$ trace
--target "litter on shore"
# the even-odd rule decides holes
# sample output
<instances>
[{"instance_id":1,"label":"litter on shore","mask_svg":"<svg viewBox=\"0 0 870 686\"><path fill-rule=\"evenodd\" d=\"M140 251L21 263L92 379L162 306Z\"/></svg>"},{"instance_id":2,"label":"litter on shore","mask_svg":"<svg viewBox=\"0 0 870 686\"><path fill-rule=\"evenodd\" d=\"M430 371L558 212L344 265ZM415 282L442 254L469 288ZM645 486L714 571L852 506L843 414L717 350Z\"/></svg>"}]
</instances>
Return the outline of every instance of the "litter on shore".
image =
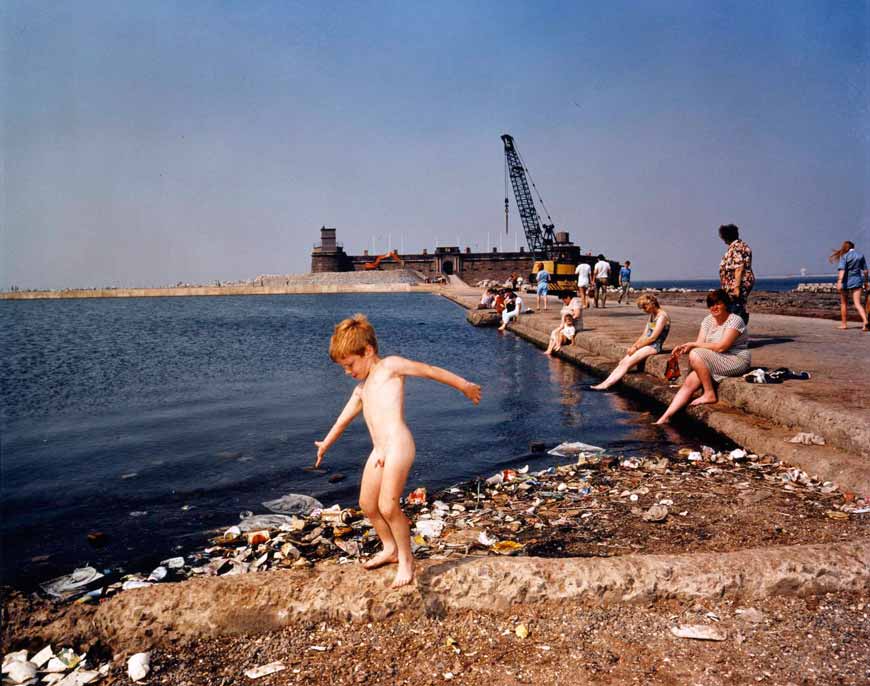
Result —
<instances>
[{"instance_id":1,"label":"litter on shore","mask_svg":"<svg viewBox=\"0 0 870 686\"><path fill-rule=\"evenodd\" d=\"M572 458L573 462L532 472L527 465L503 469L490 476L454 486L430 496L423 486L410 492L403 505L412 522L412 547L416 558L524 555L548 557L603 557L636 552L686 552L744 547L755 537L759 543L815 542L812 527L857 527L862 533L870 520L868 502L864 495L840 491L835 483L821 481L768 455L758 456L740 448L723 452L704 446L680 449L675 455L617 456L602 448L580 442L564 442L548 450L554 456ZM117 593L197 576L229 576L286 568L303 569L323 560L342 565L364 559L378 551L377 535L360 509L327 506L304 494L288 494L262 505L281 514L242 512L238 523L214 534L208 546L187 555L166 559L153 569L120 576L86 567L40 585L45 593L57 599L99 603ZM840 538L843 529L829 534ZM742 518L749 524L733 525Z\"/></svg>"}]
</instances>

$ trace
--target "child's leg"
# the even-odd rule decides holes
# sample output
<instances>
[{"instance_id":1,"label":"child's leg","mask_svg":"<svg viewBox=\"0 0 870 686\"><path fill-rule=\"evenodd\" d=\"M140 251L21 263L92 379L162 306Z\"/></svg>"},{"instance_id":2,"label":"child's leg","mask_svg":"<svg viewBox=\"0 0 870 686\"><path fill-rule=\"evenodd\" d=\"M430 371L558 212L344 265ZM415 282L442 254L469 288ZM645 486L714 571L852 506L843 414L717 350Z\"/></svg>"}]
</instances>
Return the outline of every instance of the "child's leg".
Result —
<instances>
[{"instance_id":1,"label":"child's leg","mask_svg":"<svg viewBox=\"0 0 870 686\"><path fill-rule=\"evenodd\" d=\"M415 456L415 447L409 432L405 440L396 440L390 447L385 459L378 502L378 510L388 525L397 549L398 568L392 587L398 587L410 583L414 577L414 561L411 549L409 523L400 506L399 499L404 490L408 474Z\"/></svg>"},{"instance_id":2,"label":"child's leg","mask_svg":"<svg viewBox=\"0 0 870 686\"><path fill-rule=\"evenodd\" d=\"M372 524L383 545L383 550L373 558L364 564L365 568L372 569L397 561L397 545L387 521L382 516L378 506L378 500L384 471L384 467L377 464L380 455L373 450L364 468L361 484L359 503L363 512Z\"/></svg>"},{"instance_id":3,"label":"child's leg","mask_svg":"<svg viewBox=\"0 0 870 686\"><path fill-rule=\"evenodd\" d=\"M556 344L556 336L558 332L558 326L556 329L552 330L550 336L549 340L549 344L544 354L550 355L554 348Z\"/></svg>"}]
</instances>

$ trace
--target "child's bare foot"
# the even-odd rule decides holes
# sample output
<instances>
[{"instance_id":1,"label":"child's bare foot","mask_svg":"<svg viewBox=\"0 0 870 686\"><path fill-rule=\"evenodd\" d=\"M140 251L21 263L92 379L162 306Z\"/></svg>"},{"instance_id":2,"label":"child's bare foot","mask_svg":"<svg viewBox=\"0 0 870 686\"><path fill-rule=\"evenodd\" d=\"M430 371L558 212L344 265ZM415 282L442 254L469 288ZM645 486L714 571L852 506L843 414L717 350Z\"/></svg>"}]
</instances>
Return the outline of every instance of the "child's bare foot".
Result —
<instances>
[{"instance_id":1,"label":"child's bare foot","mask_svg":"<svg viewBox=\"0 0 870 686\"><path fill-rule=\"evenodd\" d=\"M599 390L605 390L609 387L602 383L600 384L590 386L590 389L598 391Z\"/></svg>"},{"instance_id":2,"label":"child's bare foot","mask_svg":"<svg viewBox=\"0 0 870 686\"><path fill-rule=\"evenodd\" d=\"M691 406L695 406L705 404L712 404L717 402L717 397L715 393L704 393L690 403Z\"/></svg>"},{"instance_id":3,"label":"child's bare foot","mask_svg":"<svg viewBox=\"0 0 870 686\"><path fill-rule=\"evenodd\" d=\"M393 582L391 586L393 588L398 588L410 584L414 579L414 567L413 561L406 565L403 563L400 564Z\"/></svg>"},{"instance_id":4,"label":"child's bare foot","mask_svg":"<svg viewBox=\"0 0 870 686\"><path fill-rule=\"evenodd\" d=\"M390 564L398 562L397 552L394 550L391 551L383 550L372 558L363 564L363 567L368 570L372 570Z\"/></svg>"},{"instance_id":5,"label":"child's bare foot","mask_svg":"<svg viewBox=\"0 0 870 686\"><path fill-rule=\"evenodd\" d=\"M846 324L843 324L839 326L839 329L844 330L848 328Z\"/></svg>"}]
</instances>

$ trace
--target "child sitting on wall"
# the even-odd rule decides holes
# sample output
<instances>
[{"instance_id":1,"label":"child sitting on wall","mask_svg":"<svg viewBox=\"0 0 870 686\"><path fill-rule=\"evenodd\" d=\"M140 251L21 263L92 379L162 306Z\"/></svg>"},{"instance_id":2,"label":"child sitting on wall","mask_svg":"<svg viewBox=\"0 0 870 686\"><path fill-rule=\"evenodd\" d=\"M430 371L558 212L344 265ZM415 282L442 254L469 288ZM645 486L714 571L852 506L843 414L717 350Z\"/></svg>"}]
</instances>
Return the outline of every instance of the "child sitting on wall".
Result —
<instances>
[{"instance_id":1,"label":"child sitting on wall","mask_svg":"<svg viewBox=\"0 0 870 686\"><path fill-rule=\"evenodd\" d=\"M569 313L562 314L562 321L560 325L551 332L548 347L545 352L548 355L552 355L552 353L560 350L563 345L567 345L572 342L576 332L574 324L574 317Z\"/></svg>"}]
</instances>

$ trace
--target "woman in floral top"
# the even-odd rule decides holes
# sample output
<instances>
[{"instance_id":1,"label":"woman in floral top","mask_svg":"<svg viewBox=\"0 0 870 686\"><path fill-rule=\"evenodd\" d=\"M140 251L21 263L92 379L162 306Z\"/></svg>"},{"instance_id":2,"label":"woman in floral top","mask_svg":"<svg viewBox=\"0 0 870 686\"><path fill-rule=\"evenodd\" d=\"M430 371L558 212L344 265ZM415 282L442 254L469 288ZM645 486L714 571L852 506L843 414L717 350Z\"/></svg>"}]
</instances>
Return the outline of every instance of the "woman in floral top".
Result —
<instances>
[{"instance_id":1,"label":"woman in floral top","mask_svg":"<svg viewBox=\"0 0 870 686\"><path fill-rule=\"evenodd\" d=\"M746 324L749 320L749 315L746 309L747 298L755 283L755 278L752 268L752 252L749 246L743 241L739 239L739 228L734 224L719 226L719 234L723 241L729 246L721 261L719 270L721 286L732 299L731 312L741 317Z\"/></svg>"}]
</instances>

